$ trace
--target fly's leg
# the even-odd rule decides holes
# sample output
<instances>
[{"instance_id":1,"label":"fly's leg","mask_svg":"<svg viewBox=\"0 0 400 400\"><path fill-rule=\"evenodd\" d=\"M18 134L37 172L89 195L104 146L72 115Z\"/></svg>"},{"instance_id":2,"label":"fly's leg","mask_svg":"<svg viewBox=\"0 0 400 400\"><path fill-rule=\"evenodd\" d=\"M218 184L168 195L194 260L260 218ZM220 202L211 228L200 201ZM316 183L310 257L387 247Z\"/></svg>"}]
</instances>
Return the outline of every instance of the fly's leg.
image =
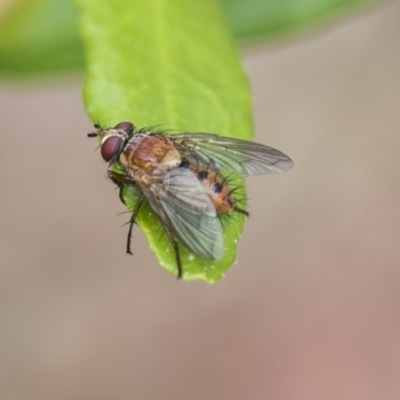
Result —
<instances>
[{"instance_id":1,"label":"fly's leg","mask_svg":"<svg viewBox=\"0 0 400 400\"><path fill-rule=\"evenodd\" d=\"M169 229L165 224L162 224L165 231L167 235L174 250L176 261L178 273L177 274L177 278L180 279L182 278L182 268L180 254L178 243Z\"/></svg>"},{"instance_id":2,"label":"fly's leg","mask_svg":"<svg viewBox=\"0 0 400 400\"><path fill-rule=\"evenodd\" d=\"M177 277L179 279L183 278L182 277L182 267L181 262L179 249L178 244L176 240L172 238L172 244L174 249L176 260L178 272Z\"/></svg>"},{"instance_id":3,"label":"fly's leg","mask_svg":"<svg viewBox=\"0 0 400 400\"><path fill-rule=\"evenodd\" d=\"M122 203L126 205L122 195L124 185L135 185L136 187L136 183L133 179L126 175L120 174L110 170L108 170L107 173L108 177L118 186L120 190L119 192L119 196Z\"/></svg>"},{"instance_id":4,"label":"fly's leg","mask_svg":"<svg viewBox=\"0 0 400 400\"><path fill-rule=\"evenodd\" d=\"M129 228L128 232L127 241L126 253L132 255L131 248L131 242L133 226L135 222L136 218L141 206L144 199L144 198L143 194L141 194L133 210L129 224Z\"/></svg>"},{"instance_id":5,"label":"fly's leg","mask_svg":"<svg viewBox=\"0 0 400 400\"><path fill-rule=\"evenodd\" d=\"M133 179L126 175L116 173L110 170L107 172L109 177L120 189L120 197L121 201L125 204L125 202L122 196L122 193L124 185L136 185L136 183ZM174 250L178 273L177 274L177 278L180 279L182 278L182 267L179 248L178 243L175 239L170 229L164 224L162 224L165 231ZM133 226L141 205L144 199L142 192L134 208L129 224L130 224L128 233L127 244L127 253L132 254L130 249Z\"/></svg>"},{"instance_id":6,"label":"fly's leg","mask_svg":"<svg viewBox=\"0 0 400 400\"><path fill-rule=\"evenodd\" d=\"M116 173L110 170L107 172L109 177L120 189L119 196L122 202L126 205L122 195L124 185L137 185L133 179L126 175ZM141 193L139 198L136 203L131 216L129 223L129 228L128 232L126 249L126 253L132 255L131 247L131 243L133 227L144 198L143 194Z\"/></svg>"},{"instance_id":7,"label":"fly's leg","mask_svg":"<svg viewBox=\"0 0 400 400\"><path fill-rule=\"evenodd\" d=\"M233 209L236 212L244 214L247 217L249 217L249 213L245 210L240 208L235 205Z\"/></svg>"}]
</instances>

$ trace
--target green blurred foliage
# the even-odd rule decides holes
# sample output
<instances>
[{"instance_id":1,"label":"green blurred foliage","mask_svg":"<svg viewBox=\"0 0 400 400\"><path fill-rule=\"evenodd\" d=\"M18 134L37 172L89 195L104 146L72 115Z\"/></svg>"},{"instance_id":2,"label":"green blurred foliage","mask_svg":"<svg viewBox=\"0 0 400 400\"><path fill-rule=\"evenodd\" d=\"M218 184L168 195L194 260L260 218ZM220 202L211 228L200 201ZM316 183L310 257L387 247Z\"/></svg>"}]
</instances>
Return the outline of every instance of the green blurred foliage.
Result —
<instances>
[{"instance_id":1,"label":"green blurred foliage","mask_svg":"<svg viewBox=\"0 0 400 400\"><path fill-rule=\"evenodd\" d=\"M226 14L227 19L233 33L238 42L244 43L268 40L269 41L318 28L349 12L353 12L373 3L378 3L378 0L220 0Z\"/></svg>"},{"instance_id":2,"label":"green blurred foliage","mask_svg":"<svg viewBox=\"0 0 400 400\"><path fill-rule=\"evenodd\" d=\"M0 17L0 74L4 77L19 77L29 75L47 75L51 73L59 73L78 70L83 67L84 57L77 29L77 16L71 0L15 0L12 7ZM233 35L237 42L242 43L274 39L321 26L348 12L373 3L378 3L378 0L219 0ZM204 30L210 27L206 24ZM180 21L173 21L174 25Z\"/></svg>"},{"instance_id":3,"label":"green blurred foliage","mask_svg":"<svg viewBox=\"0 0 400 400\"><path fill-rule=\"evenodd\" d=\"M0 16L0 77L21 77L35 75L46 76L50 73L62 73L81 69L83 65L83 51L77 29L76 12L71 1L67 0L19 0L13 3L9 11Z\"/></svg>"}]
</instances>

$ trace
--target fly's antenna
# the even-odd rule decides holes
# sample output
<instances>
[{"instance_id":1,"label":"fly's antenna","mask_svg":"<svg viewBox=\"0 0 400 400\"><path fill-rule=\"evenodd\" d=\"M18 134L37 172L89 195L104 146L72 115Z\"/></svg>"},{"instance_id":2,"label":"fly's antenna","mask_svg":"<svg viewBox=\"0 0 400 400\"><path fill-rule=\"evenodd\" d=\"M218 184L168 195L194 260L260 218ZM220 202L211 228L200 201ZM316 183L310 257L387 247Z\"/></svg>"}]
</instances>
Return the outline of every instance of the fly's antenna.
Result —
<instances>
[{"instance_id":1,"label":"fly's antenna","mask_svg":"<svg viewBox=\"0 0 400 400\"><path fill-rule=\"evenodd\" d=\"M91 137L95 137L99 136L99 133L98 133L101 129L102 128L100 124L101 123L96 122L95 124L94 122L94 127L97 132L91 132L86 135L91 138Z\"/></svg>"}]
</instances>

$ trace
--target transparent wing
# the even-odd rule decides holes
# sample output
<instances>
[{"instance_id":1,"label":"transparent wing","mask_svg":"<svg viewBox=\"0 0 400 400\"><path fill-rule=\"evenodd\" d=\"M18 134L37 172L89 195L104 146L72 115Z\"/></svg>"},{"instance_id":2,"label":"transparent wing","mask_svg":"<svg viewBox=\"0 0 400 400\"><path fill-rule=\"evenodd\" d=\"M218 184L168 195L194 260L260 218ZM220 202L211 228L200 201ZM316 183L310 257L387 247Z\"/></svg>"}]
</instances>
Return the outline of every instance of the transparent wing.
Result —
<instances>
[{"instance_id":1,"label":"transparent wing","mask_svg":"<svg viewBox=\"0 0 400 400\"><path fill-rule=\"evenodd\" d=\"M222 227L212 202L199 181L191 171L183 168L175 168L170 171L148 186L142 187L143 193L153 210L159 217L166 228L170 231L188 248L194 253L204 258L211 259L218 259L222 258L225 252Z\"/></svg>"},{"instance_id":2,"label":"transparent wing","mask_svg":"<svg viewBox=\"0 0 400 400\"><path fill-rule=\"evenodd\" d=\"M284 172L292 168L293 164L292 160L287 156L278 150L261 144L242 140L225 137L214 134L202 133L191 133L189 134L175 134L170 136L177 148L185 158L206 165L210 165L217 169L232 173L244 175L249 175L272 174Z\"/></svg>"}]
</instances>

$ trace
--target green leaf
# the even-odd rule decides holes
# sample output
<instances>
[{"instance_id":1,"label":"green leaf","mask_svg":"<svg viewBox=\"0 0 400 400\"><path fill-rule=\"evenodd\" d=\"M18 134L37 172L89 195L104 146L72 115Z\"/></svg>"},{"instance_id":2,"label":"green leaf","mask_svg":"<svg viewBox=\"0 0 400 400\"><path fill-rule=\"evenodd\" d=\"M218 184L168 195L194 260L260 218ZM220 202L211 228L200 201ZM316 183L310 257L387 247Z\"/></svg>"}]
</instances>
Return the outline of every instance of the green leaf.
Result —
<instances>
[{"instance_id":1,"label":"green leaf","mask_svg":"<svg viewBox=\"0 0 400 400\"><path fill-rule=\"evenodd\" d=\"M77 31L75 11L71 0L18 0L8 12L1 16L0 23L0 71L3 76L12 77L25 75L57 73L77 69L83 67L83 52Z\"/></svg>"},{"instance_id":2,"label":"green leaf","mask_svg":"<svg viewBox=\"0 0 400 400\"><path fill-rule=\"evenodd\" d=\"M323 26L348 12L353 12L365 6L380 2L376 0L220 0L225 12L232 31L238 41L245 42L260 40L272 40L282 36L290 35Z\"/></svg>"},{"instance_id":3,"label":"green leaf","mask_svg":"<svg viewBox=\"0 0 400 400\"><path fill-rule=\"evenodd\" d=\"M116 0L99 2L84 0L76 0L80 15L80 24L87 59L84 95L87 110L92 120L110 127L125 120L134 122L138 127L162 124L163 128L188 131L213 132L228 136L250 140L252 136L251 112L249 87L219 5L213 0L192 1L182 0ZM183 278L187 280L201 279L211 283L220 280L235 260L236 244L241 234L243 223L243 215L236 213L223 218L226 253L222 261L203 260L182 247ZM174 254L166 236L159 228L158 220L147 205L139 212L139 224L147 237L156 256L164 268L176 276L177 270ZM123 192L128 208L132 209L137 194L135 188L126 186Z\"/></svg>"}]
</instances>

